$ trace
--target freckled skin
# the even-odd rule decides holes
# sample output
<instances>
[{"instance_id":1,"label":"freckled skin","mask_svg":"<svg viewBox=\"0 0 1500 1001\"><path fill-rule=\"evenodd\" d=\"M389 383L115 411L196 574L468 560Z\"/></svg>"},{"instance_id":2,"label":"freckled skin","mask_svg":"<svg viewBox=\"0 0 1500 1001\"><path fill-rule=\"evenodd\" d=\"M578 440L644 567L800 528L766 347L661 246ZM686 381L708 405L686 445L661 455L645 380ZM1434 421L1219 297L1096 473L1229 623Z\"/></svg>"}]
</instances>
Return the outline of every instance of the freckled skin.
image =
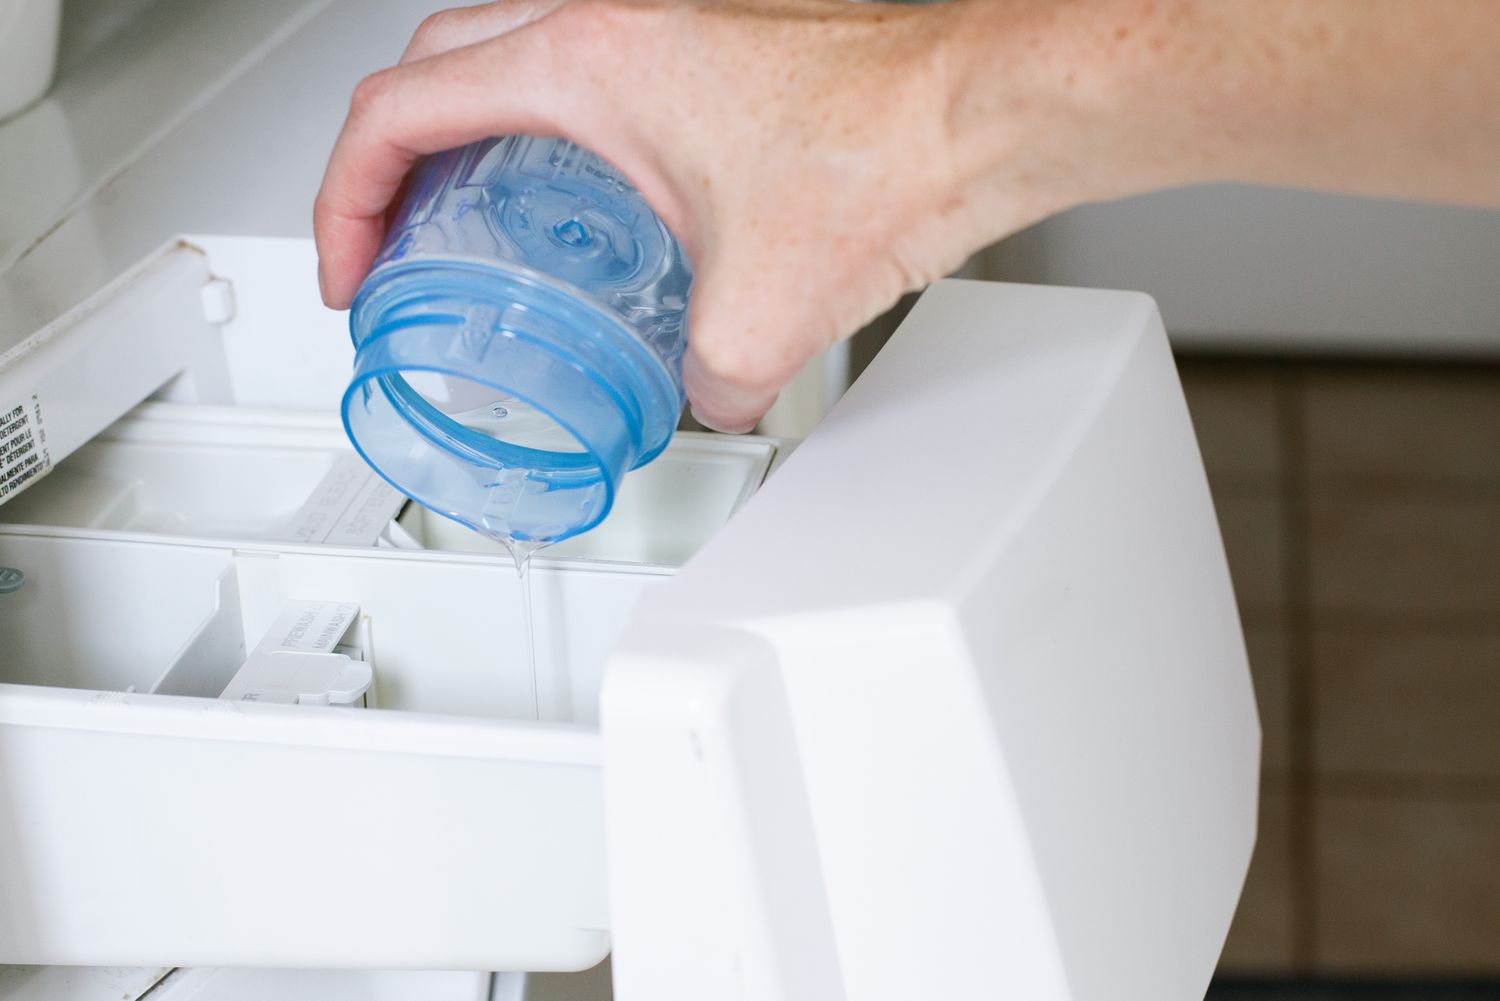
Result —
<instances>
[{"instance_id":1,"label":"freckled skin","mask_svg":"<svg viewBox=\"0 0 1500 1001\"><path fill-rule=\"evenodd\" d=\"M325 301L346 307L375 254L392 198L417 157L491 135L526 132L569 137L601 153L628 175L684 243L696 266L684 379L696 413L711 427L748 430L803 361L912 290L949 271L985 243L1071 205L1179 184L1228 179L1500 205L1500 12L1487 0L960 0L924 8L828 0L505 0L435 14L419 28L400 64L360 83L314 211Z\"/></svg>"}]
</instances>

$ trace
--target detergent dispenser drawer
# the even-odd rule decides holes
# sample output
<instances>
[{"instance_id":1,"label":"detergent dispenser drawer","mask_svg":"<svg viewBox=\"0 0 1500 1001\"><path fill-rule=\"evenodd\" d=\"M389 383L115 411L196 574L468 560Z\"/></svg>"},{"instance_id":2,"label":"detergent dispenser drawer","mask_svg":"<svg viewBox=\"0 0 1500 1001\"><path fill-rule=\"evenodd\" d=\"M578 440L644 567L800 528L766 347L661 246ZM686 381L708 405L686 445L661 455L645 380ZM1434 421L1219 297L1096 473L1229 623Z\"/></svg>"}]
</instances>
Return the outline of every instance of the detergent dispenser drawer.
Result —
<instances>
[{"instance_id":1,"label":"detergent dispenser drawer","mask_svg":"<svg viewBox=\"0 0 1500 1001\"><path fill-rule=\"evenodd\" d=\"M597 720L604 661L641 591L672 574L757 490L779 452L773 441L681 435L654 464L627 479L608 525L534 558L524 581L498 545L407 502L354 457L335 415L176 399L127 408L217 334L196 327L177 356L111 396L75 374L110 368L125 330L193 325L165 307L196 299L205 274L199 254L170 251L83 317L62 320L25 365L0 369L23 406L17 435L43 459L15 469L0 518L0 964L320 967L567 971L592 967L609 951Z\"/></svg>"},{"instance_id":2,"label":"detergent dispenser drawer","mask_svg":"<svg viewBox=\"0 0 1500 1001\"><path fill-rule=\"evenodd\" d=\"M608 952L598 735L589 721L603 652L582 640L563 648L570 610L596 621L604 646L650 575L533 571L540 671L533 669L521 642L519 582L512 566L471 556L369 549L287 552L11 531L0 535L0 566L11 568L0 607L0 964L566 970L589 968Z\"/></svg>"}]
</instances>

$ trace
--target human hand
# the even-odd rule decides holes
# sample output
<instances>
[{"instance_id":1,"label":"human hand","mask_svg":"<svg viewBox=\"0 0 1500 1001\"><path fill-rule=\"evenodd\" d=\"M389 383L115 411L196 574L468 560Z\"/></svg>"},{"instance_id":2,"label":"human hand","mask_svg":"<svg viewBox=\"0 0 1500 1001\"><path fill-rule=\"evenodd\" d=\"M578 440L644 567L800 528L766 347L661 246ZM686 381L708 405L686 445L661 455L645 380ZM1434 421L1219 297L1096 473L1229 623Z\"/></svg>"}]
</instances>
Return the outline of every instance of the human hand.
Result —
<instances>
[{"instance_id":1,"label":"human hand","mask_svg":"<svg viewBox=\"0 0 1500 1001\"><path fill-rule=\"evenodd\" d=\"M388 204L418 157L492 135L527 133L566 137L602 155L631 179L687 249L695 268L683 379L696 416L712 428L748 431L806 359L1001 235L1083 201L1208 180L1237 180L1500 205L1499 161L1500 23L1488 5L1467 0L1265 0L1250 5L1197 0L960 0L922 8L828 0L505 0L436 14L422 24L400 64L360 83L314 210L322 289L328 305L346 308L379 247Z\"/></svg>"},{"instance_id":2,"label":"human hand","mask_svg":"<svg viewBox=\"0 0 1500 1001\"><path fill-rule=\"evenodd\" d=\"M696 417L713 428L749 431L806 359L878 314L900 296L950 271L992 236L1044 215L1058 202L1035 185L1016 184L1006 205L973 203L980 164L966 161L950 130L956 83L953 42L960 23L945 10L826 0L506 0L434 14L418 30L400 64L360 83L314 210L323 293L329 306L347 307L380 245L386 211L409 168L420 156L492 135L523 133L563 136L597 151L629 177L683 244L695 267L683 380ZM1013 134L1042 151L1046 108L1018 109ZM1016 159L1020 172L1039 164L1034 155Z\"/></svg>"}]
</instances>

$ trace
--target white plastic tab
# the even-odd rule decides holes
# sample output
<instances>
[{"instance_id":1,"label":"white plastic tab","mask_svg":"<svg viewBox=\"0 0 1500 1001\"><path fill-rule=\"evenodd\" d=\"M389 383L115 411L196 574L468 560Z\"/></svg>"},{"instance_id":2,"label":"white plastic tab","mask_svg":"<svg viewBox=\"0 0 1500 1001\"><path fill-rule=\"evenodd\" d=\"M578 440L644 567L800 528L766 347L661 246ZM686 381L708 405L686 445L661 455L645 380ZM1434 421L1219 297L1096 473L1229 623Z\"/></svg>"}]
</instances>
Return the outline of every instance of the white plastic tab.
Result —
<instances>
[{"instance_id":1,"label":"white plastic tab","mask_svg":"<svg viewBox=\"0 0 1500 1001\"><path fill-rule=\"evenodd\" d=\"M288 602L267 634L219 697L231 701L252 701L310 705L343 705L355 703L368 691L374 679L370 665L338 651L339 642L359 615L358 604L305 601Z\"/></svg>"},{"instance_id":2,"label":"white plastic tab","mask_svg":"<svg viewBox=\"0 0 1500 1001\"><path fill-rule=\"evenodd\" d=\"M227 324L234 319L236 312L236 303L233 284L226 279L215 278L202 285L201 294L205 321L214 325Z\"/></svg>"},{"instance_id":3,"label":"white plastic tab","mask_svg":"<svg viewBox=\"0 0 1500 1001\"><path fill-rule=\"evenodd\" d=\"M324 476L281 534L288 541L350 546L373 546L407 501L406 497L387 483L355 454L341 455Z\"/></svg>"}]
</instances>

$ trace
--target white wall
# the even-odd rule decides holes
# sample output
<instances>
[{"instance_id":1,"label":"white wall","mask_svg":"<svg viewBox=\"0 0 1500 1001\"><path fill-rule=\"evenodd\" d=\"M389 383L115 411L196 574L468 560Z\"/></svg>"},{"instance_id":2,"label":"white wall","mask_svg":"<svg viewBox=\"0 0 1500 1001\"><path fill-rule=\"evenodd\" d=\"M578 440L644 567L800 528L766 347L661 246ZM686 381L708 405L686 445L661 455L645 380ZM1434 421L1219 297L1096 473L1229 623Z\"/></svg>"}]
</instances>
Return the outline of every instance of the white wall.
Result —
<instances>
[{"instance_id":1,"label":"white wall","mask_svg":"<svg viewBox=\"0 0 1500 1001\"><path fill-rule=\"evenodd\" d=\"M1075 209L1006 241L988 254L987 276L1017 281L1140 289L1156 295L1176 346L1212 350L1287 350L1308 352L1500 357L1500 212L1224 185L1178 190Z\"/></svg>"}]
</instances>

